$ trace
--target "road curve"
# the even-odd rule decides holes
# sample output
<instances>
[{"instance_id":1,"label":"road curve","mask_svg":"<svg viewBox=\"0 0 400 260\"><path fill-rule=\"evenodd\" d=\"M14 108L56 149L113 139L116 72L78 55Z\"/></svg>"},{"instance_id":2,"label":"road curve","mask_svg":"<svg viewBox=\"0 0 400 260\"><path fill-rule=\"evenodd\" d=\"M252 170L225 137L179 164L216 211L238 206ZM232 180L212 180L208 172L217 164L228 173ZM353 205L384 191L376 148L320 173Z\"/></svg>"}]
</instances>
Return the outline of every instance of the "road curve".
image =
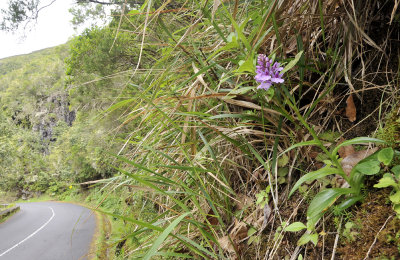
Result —
<instances>
[{"instance_id":1,"label":"road curve","mask_svg":"<svg viewBox=\"0 0 400 260\"><path fill-rule=\"evenodd\" d=\"M0 223L0 260L66 260L89 259L95 255L89 255L90 245L93 239L96 226L96 219L93 212L88 209L75 204L54 202L35 202L31 203L19 203L20 211L3 223Z\"/></svg>"}]
</instances>

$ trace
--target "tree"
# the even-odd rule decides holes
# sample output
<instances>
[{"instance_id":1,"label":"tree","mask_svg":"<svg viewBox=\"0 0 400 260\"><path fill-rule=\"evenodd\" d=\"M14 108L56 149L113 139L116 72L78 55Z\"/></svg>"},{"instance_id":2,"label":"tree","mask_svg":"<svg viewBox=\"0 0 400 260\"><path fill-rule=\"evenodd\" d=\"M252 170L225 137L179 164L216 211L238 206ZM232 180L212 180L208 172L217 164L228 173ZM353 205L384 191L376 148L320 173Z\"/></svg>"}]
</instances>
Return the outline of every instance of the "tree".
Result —
<instances>
[{"instance_id":1,"label":"tree","mask_svg":"<svg viewBox=\"0 0 400 260\"><path fill-rule=\"evenodd\" d=\"M28 24L37 20L39 14L41 10L50 6L58 0L52 0L48 1L44 0L9 0L6 9L1 9L0 12L3 17L0 23L0 30L14 32L21 28L26 29ZM115 6L115 8L120 8L123 4L127 4L129 8L136 8L141 6L145 1L123 0L76 0L76 4L79 5L96 4L102 6Z\"/></svg>"}]
</instances>

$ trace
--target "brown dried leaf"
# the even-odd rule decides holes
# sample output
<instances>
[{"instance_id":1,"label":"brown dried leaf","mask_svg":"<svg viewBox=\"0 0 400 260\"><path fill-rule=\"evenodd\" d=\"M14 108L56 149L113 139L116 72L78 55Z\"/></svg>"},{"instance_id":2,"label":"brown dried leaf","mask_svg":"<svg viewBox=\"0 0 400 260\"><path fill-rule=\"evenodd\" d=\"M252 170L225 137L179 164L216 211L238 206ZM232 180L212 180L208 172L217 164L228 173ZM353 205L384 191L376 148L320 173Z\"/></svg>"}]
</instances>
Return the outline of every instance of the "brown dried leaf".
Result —
<instances>
[{"instance_id":1,"label":"brown dried leaf","mask_svg":"<svg viewBox=\"0 0 400 260\"><path fill-rule=\"evenodd\" d=\"M246 223L237 221L237 219L235 219L235 225L230 233L232 241L235 243L235 246L243 239L247 237L248 229Z\"/></svg>"},{"instance_id":2,"label":"brown dried leaf","mask_svg":"<svg viewBox=\"0 0 400 260\"><path fill-rule=\"evenodd\" d=\"M350 122L354 122L356 119L356 109L352 95L350 94L346 101L347 106L346 107L346 115L348 118Z\"/></svg>"},{"instance_id":3,"label":"brown dried leaf","mask_svg":"<svg viewBox=\"0 0 400 260\"><path fill-rule=\"evenodd\" d=\"M235 205L237 208L237 210L242 210L243 208L247 208L254 204L254 199L242 193L238 193L240 194L237 194L237 200L234 201Z\"/></svg>"},{"instance_id":4,"label":"brown dried leaf","mask_svg":"<svg viewBox=\"0 0 400 260\"><path fill-rule=\"evenodd\" d=\"M375 148L359 151L356 152L347 156L341 161L341 165L344 171L347 175L349 175L354 166L360 161L365 158L377 151L378 149L376 146Z\"/></svg>"},{"instance_id":5,"label":"brown dried leaf","mask_svg":"<svg viewBox=\"0 0 400 260\"><path fill-rule=\"evenodd\" d=\"M215 214L212 209L210 209L206 217L209 223L213 226L215 226L219 224L218 218L215 215Z\"/></svg>"},{"instance_id":6,"label":"brown dried leaf","mask_svg":"<svg viewBox=\"0 0 400 260\"><path fill-rule=\"evenodd\" d=\"M261 229L263 230L267 225L270 220L271 215L272 211L272 210L268 203L266 204L265 205L263 211L264 215L262 227Z\"/></svg>"},{"instance_id":7,"label":"brown dried leaf","mask_svg":"<svg viewBox=\"0 0 400 260\"><path fill-rule=\"evenodd\" d=\"M347 145L349 146L341 146L338 151L339 156L342 158L344 158L356 152L355 151L355 150L353 146L351 145ZM343 143L346 140L343 138L342 137L338 143L339 144Z\"/></svg>"},{"instance_id":8,"label":"brown dried leaf","mask_svg":"<svg viewBox=\"0 0 400 260\"><path fill-rule=\"evenodd\" d=\"M232 241L230 241L228 236L225 236L223 237L219 239L218 238L218 242L222 249L230 253L236 254L235 253L235 249L231 242Z\"/></svg>"},{"instance_id":9,"label":"brown dried leaf","mask_svg":"<svg viewBox=\"0 0 400 260\"><path fill-rule=\"evenodd\" d=\"M319 154L319 152L315 151L311 151L309 153L309 157L312 159L318 158L317 157Z\"/></svg>"}]
</instances>

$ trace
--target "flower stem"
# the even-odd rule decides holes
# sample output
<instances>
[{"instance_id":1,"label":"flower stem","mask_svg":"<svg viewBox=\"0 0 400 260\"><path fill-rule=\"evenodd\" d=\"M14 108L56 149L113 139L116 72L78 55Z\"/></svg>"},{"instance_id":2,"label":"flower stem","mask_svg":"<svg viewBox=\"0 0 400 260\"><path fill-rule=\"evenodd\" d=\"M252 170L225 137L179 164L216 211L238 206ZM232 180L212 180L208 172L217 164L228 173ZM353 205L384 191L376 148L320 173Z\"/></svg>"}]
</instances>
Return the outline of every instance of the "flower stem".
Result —
<instances>
[{"instance_id":1,"label":"flower stem","mask_svg":"<svg viewBox=\"0 0 400 260\"><path fill-rule=\"evenodd\" d=\"M307 123L305 119L301 114L299 110L296 105L292 103L290 99L284 95L285 99L285 103L289 105L292 110L294 111L302 125L306 128L317 143L317 144L322 150L325 154L329 156L329 157L333 163L337 168L339 172L338 174L342 177L349 183L350 183L350 179L345 172L344 172L342 167L334 154L330 153L327 149L323 144L321 140L319 139L317 134L313 128ZM282 104L280 108L284 107Z\"/></svg>"}]
</instances>

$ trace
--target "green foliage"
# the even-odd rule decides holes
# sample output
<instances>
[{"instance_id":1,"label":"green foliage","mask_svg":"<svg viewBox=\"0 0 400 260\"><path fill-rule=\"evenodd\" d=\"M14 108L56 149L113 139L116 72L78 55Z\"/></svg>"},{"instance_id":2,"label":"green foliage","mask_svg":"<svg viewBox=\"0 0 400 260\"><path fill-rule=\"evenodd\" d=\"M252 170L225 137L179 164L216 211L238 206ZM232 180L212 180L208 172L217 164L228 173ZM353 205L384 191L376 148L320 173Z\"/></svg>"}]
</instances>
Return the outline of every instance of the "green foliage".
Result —
<instances>
[{"instance_id":1,"label":"green foliage","mask_svg":"<svg viewBox=\"0 0 400 260\"><path fill-rule=\"evenodd\" d=\"M105 152L104 146L111 148L110 144L102 143L97 140L106 140L107 125L98 121L88 122L91 115L79 113L76 119L75 111L71 111L69 96L65 93L64 84L65 75L63 61L68 54L69 45L64 45L53 48L47 49L28 55L18 56L0 60L0 97L2 105L0 112L0 148L2 172L0 174L2 181L0 185L0 190L21 192L22 190L56 195L64 192L64 182L79 182L110 177L115 171L110 165L109 157Z\"/></svg>"},{"instance_id":2,"label":"green foliage","mask_svg":"<svg viewBox=\"0 0 400 260\"><path fill-rule=\"evenodd\" d=\"M271 188L269 185L266 189L257 194L256 193L257 202L256 200L256 205L260 205L259 206L262 210L269 201L269 195Z\"/></svg>"},{"instance_id":3,"label":"green foliage","mask_svg":"<svg viewBox=\"0 0 400 260\"><path fill-rule=\"evenodd\" d=\"M359 233L357 230L361 227L358 226L354 223L350 221L346 222L346 223L342 233L343 237L348 241L355 241Z\"/></svg>"},{"instance_id":4,"label":"green foliage","mask_svg":"<svg viewBox=\"0 0 400 260\"><path fill-rule=\"evenodd\" d=\"M392 187L393 190L389 198L393 205L394 210L400 219L400 165L394 164L396 165L392 165L390 172L385 173L378 183L373 186L376 188L383 188ZM394 152L392 148L387 148L381 151L380 156L378 154L378 159L387 166L392 162Z\"/></svg>"},{"instance_id":5,"label":"green foliage","mask_svg":"<svg viewBox=\"0 0 400 260\"><path fill-rule=\"evenodd\" d=\"M310 242L317 244L319 235L315 227L320 218L334 206L338 214L361 200L365 176L377 174L390 165L395 153L385 149L358 163L348 176L343 170L337 155L339 147L350 144L385 143L380 139L360 137L332 146L338 136L334 132L318 134L312 122L324 99L331 96L336 85L342 82L344 46L335 34L328 35L328 18L320 14L322 36L324 43L315 37L312 50L308 50L302 33L291 22L284 28L284 21L276 16L283 12L273 1L176 1L159 5L160 1L146 1L141 5L127 5L123 16L116 12L107 26L90 28L70 42L69 56L65 60L66 77L60 76L64 70L60 67L53 73L39 73L39 68L54 63L43 57L35 63L10 62L10 72L0 64L0 74L7 78L7 89L1 91L1 98L5 105L0 115L4 117L4 146L0 149L7 166L18 156L16 171L8 166L6 187L14 187L58 193L64 198L78 196L78 186L68 187L75 182L97 181L86 200L101 206L100 210L112 218L113 232L110 245L112 253L118 258L181 258L226 259L238 258L240 241L248 239L247 244L260 249L263 238L261 222L248 217L264 214L263 223L277 228L272 231L274 245L279 245L284 236L282 231L305 232L298 241L298 246ZM308 190L309 206L307 212L307 223L296 221L287 227L279 214L285 192L297 169L303 171L303 155L297 151L304 146L316 146L320 151L319 159L327 165L319 170L306 173L293 186L289 196L293 197L295 191L316 180L322 183L319 190ZM257 89L253 76L258 53L263 53L285 65L285 83L266 91ZM71 123L58 117L56 104L63 99L68 112L76 112L76 119ZM337 174L349 184L350 188L326 187L334 181L327 178ZM53 138L44 139L37 132L38 123L51 126ZM79 23L89 15L100 13L100 8L87 11L75 11L75 23ZM309 5L304 5L295 17L308 17ZM250 238L234 236L238 223L245 227L241 231ZM268 209L275 213L274 224L268 223ZM317 89L315 78L324 83ZM322 55L315 55L314 50L321 48ZM325 39L335 39L332 44L325 43ZM56 91L58 97L47 102ZM246 197L251 203L245 203L240 197ZM292 164L293 158L299 158L296 165ZM392 167L395 174L400 168Z\"/></svg>"}]
</instances>

